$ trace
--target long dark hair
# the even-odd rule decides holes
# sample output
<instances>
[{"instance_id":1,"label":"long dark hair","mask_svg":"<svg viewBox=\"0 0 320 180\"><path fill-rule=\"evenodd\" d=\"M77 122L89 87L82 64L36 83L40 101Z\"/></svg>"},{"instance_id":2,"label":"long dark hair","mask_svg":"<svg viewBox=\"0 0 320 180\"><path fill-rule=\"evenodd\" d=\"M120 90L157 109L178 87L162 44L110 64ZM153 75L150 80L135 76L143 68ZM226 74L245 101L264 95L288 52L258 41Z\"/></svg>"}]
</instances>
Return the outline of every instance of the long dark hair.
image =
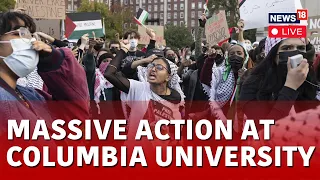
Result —
<instances>
[{"instance_id":1,"label":"long dark hair","mask_svg":"<svg viewBox=\"0 0 320 180\"><path fill-rule=\"evenodd\" d=\"M254 68L244 84L250 84L254 83L259 84L258 89L257 96L257 100L270 100L273 98L277 99L278 94L283 87L286 79L279 76L284 73L280 71L283 71L279 67L276 62L277 52L282 42L281 42L272 48L264 60ZM303 100L315 100L317 88L310 84L305 82L296 90L300 93L296 101ZM313 83L316 83L315 77L315 73L313 69L310 69L308 75L307 80Z\"/></svg>"},{"instance_id":2,"label":"long dark hair","mask_svg":"<svg viewBox=\"0 0 320 180\"><path fill-rule=\"evenodd\" d=\"M257 97L258 100L270 100L271 96L273 92L278 92L283 85L284 82L282 82L281 77L278 77L276 60L277 56L277 52L281 42L280 42L272 48L265 58L265 59L260 62L257 66L253 68L248 77L243 84L243 85L255 83L255 84L259 84L258 88Z\"/></svg>"}]
</instances>

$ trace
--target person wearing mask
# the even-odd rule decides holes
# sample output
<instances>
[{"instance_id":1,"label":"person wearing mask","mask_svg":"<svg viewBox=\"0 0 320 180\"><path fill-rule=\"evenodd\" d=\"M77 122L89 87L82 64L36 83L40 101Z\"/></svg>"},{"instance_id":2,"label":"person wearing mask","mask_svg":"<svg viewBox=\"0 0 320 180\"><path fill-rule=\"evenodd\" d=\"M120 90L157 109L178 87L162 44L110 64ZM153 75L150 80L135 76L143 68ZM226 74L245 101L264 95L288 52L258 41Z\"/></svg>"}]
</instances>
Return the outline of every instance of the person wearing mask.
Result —
<instances>
[{"instance_id":1,"label":"person wearing mask","mask_svg":"<svg viewBox=\"0 0 320 180\"><path fill-rule=\"evenodd\" d=\"M169 49L165 51L165 55L166 59L167 59L176 64L178 63L178 59L176 54L173 50Z\"/></svg>"},{"instance_id":2,"label":"person wearing mask","mask_svg":"<svg viewBox=\"0 0 320 180\"><path fill-rule=\"evenodd\" d=\"M121 50L118 51L116 56L110 63L104 75L109 82L122 91L121 95L121 99L126 105L127 109L131 110L126 112L129 121L127 138L129 142L134 139L137 128L141 119L148 119L151 126L157 121L161 119L181 119L180 107L184 97L176 90L171 85L176 83L171 82L176 75L176 71L172 71L170 67L169 61L164 58L158 57L148 64L147 69L147 80L143 82L127 78L116 72L121 66L121 61L129 51L132 44L121 41ZM167 127L163 127L165 131L171 133ZM145 143L144 138L138 143ZM145 142L151 145L150 141ZM168 140L163 142L167 144ZM152 127L151 131L154 131Z\"/></svg>"},{"instance_id":3,"label":"person wearing mask","mask_svg":"<svg viewBox=\"0 0 320 180\"><path fill-rule=\"evenodd\" d=\"M141 59L142 59L147 55L143 52L138 50L137 47L139 42L140 36L141 35L137 32L133 30L131 31L129 31L124 34L124 38L130 46L128 49L128 51L125 55L121 63L121 68L119 69L126 77L130 79L134 79L138 80L137 75L135 71L127 71L123 69L127 63L128 63ZM150 37L150 42L148 46L148 49L154 49L156 40L155 41L156 36L155 31L151 29L147 28L146 31L146 32Z\"/></svg>"},{"instance_id":4,"label":"person wearing mask","mask_svg":"<svg viewBox=\"0 0 320 180\"><path fill-rule=\"evenodd\" d=\"M113 97L112 96L112 91L113 85L104 78L103 74L105 73L106 69L110 62L113 58L113 55L110 53L105 53L101 55L99 61L101 62L98 67L95 71L95 75L94 92L94 99L97 104L101 102L99 101L112 101Z\"/></svg>"},{"instance_id":5,"label":"person wearing mask","mask_svg":"<svg viewBox=\"0 0 320 180\"><path fill-rule=\"evenodd\" d=\"M199 28L196 39L196 42L194 43L195 47L195 61L194 65L189 66L189 68L187 72L182 75L184 90L186 94L186 102L187 100L186 108L186 112L189 116L194 113L201 112L208 108L208 104L205 102L207 102L209 98L208 97L205 93L202 86L200 81L200 77L204 64L204 62L207 56L203 51L201 39L202 35L201 31L203 31L207 19L206 18L205 14L204 13L200 19L199 17ZM190 62L191 56L191 50L190 52L188 48L183 54L182 58L186 58L185 59L184 61L188 61ZM183 62L182 65L184 64Z\"/></svg>"},{"instance_id":6,"label":"person wearing mask","mask_svg":"<svg viewBox=\"0 0 320 180\"><path fill-rule=\"evenodd\" d=\"M239 82L245 70L244 68L248 62L249 56L247 52L244 47L239 44L233 45L228 49L228 55L226 59L225 65L217 67L213 66L212 71L211 86L208 88L204 88L205 92L209 95L210 99L209 98L210 104L210 110L214 117L224 119L228 116L228 118L234 118L235 114L233 106L235 101L237 100L239 91L239 87L237 82Z\"/></svg>"},{"instance_id":7,"label":"person wearing mask","mask_svg":"<svg viewBox=\"0 0 320 180\"><path fill-rule=\"evenodd\" d=\"M306 46L305 38L291 38L287 39L281 38L267 38L265 44L266 58L257 66L253 69L250 75L243 84L240 96L243 111L247 116L248 118L257 120L261 118L271 118L276 120L289 115L289 112L299 112L314 107L314 103L310 103L315 100L316 94L315 79L313 71L309 68L308 58L303 59L298 67L292 67L289 57L299 54L301 54L305 57L312 52L313 47L309 42ZM299 106L298 101L309 102L302 105L304 106ZM256 104L261 101L266 101L263 103Z\"/></svg>"},{"instance_id":8,"label":"person wearing mask","mask_svg":"<svg viewBox=\"0 0 320 180\"><path fill-rule=\"evenodd\" d=\"M265 49L265 42L266 38L262 39L259 43L259 44L253 51L253 56L251 58L253 62L253 67L257 66L266 56Z\"/></svg>"},{"instance_id":9,"label":"person wearing mask","mask_svg":"<svg viewBox=\"0 0 320 180\"><path fill-rule=\"evenodd\" d=\"M249 51L254 48L252 46L251 44L251 41L247 39L244 40L246 50Z\"/></svg>"},{"instance_id":10,"label":"person wearing mask","mask_svg":"<svg viewBox=\"0 0 320 180\"><path fill-rule=\"evenodd\" d=\"M110 51L114 56L115 57L117 51L120 50L120 45L119 41L113 40L111 42L110 40L109 47Z\"/></svg>"},{"instance_id":11,"label":"person wearing mask","mask_svg":"<svg viewBox=\"0 0 320 180\"><path fill-rule=\"evenodd\" d=\"M89 94L86 86L85 73L83 69L77 62L71 52L68 48L55 49L48 45L35 39L32 35L36 30L36 26L32 18L28 15L17 12L7 12L0 15L0 98L2 105L0 109L0 116L2 120L13 119L31 119L35 120L40 118L48 121L52 121L54 116L68 121L71 117L82 120L89 117L89 106L88 108ZM17 86L17 79L25 77L36 69L38 67L38 72L51 94L32 88ZM53 100L66 102L53 110L49 108L47 102ZM1 121L0 129L6 129L7 125L7 121ZM35 121L31 121L31 126L35 126Z\"/></svg>"},{"instance_id":12,"label":"person wearing mask","mask_svg":"<svg viewBox=\"0 0 320 180\"><path fill-rule=\"evenodd\" d=\"M211 47L208 52L208 56L205 61L203 68L201 72L200 79L201 83L206 86L210 86L212 76L212 70L213 66L219 67L220 66L224 66L225 59L224 56L225 53L221 47L217 45L215 45Z\"/></svg>"}]
</instances>

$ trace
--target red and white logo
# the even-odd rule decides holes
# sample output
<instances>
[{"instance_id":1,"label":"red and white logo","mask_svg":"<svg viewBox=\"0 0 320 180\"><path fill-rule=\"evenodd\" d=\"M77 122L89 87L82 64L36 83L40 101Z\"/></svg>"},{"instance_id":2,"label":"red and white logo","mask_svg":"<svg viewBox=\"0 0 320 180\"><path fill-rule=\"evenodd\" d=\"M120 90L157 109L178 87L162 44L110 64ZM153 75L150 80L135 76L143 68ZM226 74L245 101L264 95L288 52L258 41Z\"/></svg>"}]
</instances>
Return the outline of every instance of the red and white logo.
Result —
<instances>
[{"instance_id":1,"label":"red and white logo","mask_svg":"<svg viewBox=\"0 0 320 180\"><path fill-rule=\"evenodd\" d=\"M288 26L269 26L268 30L268 34L270 38L305 38L307 34L307 28L306 26L296 25L292 25Z\"/></svg>"}]
</instances>

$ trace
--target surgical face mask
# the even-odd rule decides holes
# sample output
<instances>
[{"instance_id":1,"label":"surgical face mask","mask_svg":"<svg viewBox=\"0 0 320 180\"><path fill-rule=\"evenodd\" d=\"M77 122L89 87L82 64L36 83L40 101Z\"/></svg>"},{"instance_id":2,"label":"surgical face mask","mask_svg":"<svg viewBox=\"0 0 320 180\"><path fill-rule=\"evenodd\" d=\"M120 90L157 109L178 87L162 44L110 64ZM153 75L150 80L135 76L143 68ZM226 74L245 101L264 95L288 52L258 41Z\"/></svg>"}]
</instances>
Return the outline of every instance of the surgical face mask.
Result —
<instances>
[{"instance_id":1,"label":"surgical face mask","mask_svg":"<svg viewBox=\"0 0 320 180\"><path fill-rule=\"evenodd\" d=\"M33 48L32 50L32 45L30 41L29 40L20 38L21 39L13 39L9 41L0 41L0 43L11 43L12 48L14 52L10 55L6 57L0 56L0 58L3 58L4 63L8 66L10 70L14 72L19 78L25 77L33 71L35 70L37 65L39 61L39 54Z\"/></svg>"},{"instance_id":2,"label":"surgical face mask","mask_svg":"<svg viewBox=\"0 0 320 180\"><path fill-rule=\"evenodd\" d=\"M130 46L131 49L135 49L136 48L138 44L138 40L136 39L131 39L129 40Z\"/></svg>"},{"instance_id":3,"label":"surgical face mask","mask_svg":"<svg viewBox=\"0 0 320 180\"><path fill-rule=\"evenodd\" d=\"M191 56L190 55L186 55L186 59L189 60Z\"/></svg>"}]
</instances>

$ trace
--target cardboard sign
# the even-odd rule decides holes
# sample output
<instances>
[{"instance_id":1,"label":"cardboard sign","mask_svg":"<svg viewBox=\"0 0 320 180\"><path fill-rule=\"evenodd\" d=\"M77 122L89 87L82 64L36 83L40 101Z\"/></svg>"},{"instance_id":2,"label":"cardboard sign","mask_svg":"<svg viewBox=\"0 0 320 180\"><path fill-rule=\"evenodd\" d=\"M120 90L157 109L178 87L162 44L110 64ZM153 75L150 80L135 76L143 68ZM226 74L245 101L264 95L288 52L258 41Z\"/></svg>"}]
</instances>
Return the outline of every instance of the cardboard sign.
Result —
<instances>
[{"instance_id":1,"label":"cardboard sign","mask_svg":"<svg viewBox=\"0 0 320 180\"><path fill-rule=\"evenodd\" d=\"M166 43L164 37L164 26L157 26L147 25L147 27L153 29L155 31L156 35L156 45L161 46L166 46ZM148 45L150 41L150 37L149 36L146 32L146 28L139 26L138 29L138 31L141 37L139 41L139 44Z\"/></svg>"},{"instance_id":2,"label":"cardboard sign","mask_svg":"<svg viewBox=\"0 0 320 180\"><path fill-rule=\"evenodd\" d=\"M244 0L240 7L240 17L244 20L245 24L244 30L266 27L270 26L269 25L269 21L268 17L269 13L295 13L298 9L302 9L302 6L300 0ZM305 25L307 25L307 21L301 21L300 24Z\"/></svg>"},{"instance_id":3,"label":"cardboard sign","mask_svg":"<svg viewBox=\"0 0 320 180\"><path fill-rule=\"evenodd\" d=\"M25 9L27 14L34 18L43 19L65 19L66 8L65 5L65 0L16 0L16 8L21 8Z\"/></svg>"},{"instance_id":4,"label":"cardboard sign","mask_svg":"<svg viewBox=\"0 0 320 180\"><path fill-rule=\"evenodd\" d=\"M37 29L36 31L38 32L42 32L47 34L57 39L58 39L62 38L60 36L61 32L60 25L60 20L36 20L38 19L34 20L34 21L36 25Z\"/></svg>"},{"instance_id":5,"label":"cardboard sign","mask_svg":"<svg viewBox=\"0 0 320 180\"><path fill-rule=\"evenodd\" d=\"M211 18L207 20L205 27L205 31L207 43L211 44L209 45L211 46L217 44L222 41L226 40L226 39L230 38L230 35L228 26L226 18L225 11L223 10L218 13L219 14L214 14Z\"/></svg>"},{"instance_id":6,"label":"cardboard sign","mask_svg":"<svg viewBox=\"0 0 320 180\"><path fill-rule=\"evenodd\" d=\"M310 43L313 44L315 49L316 53L320 52L320 34L315 34L317 35L313 35L309 37Z\"/></svg>"},{"instance_id":7,"label":"cardboard sign","mask_svg":"<svg viewBox=\"0 0 320 180\"><path fill-rule=\"evenodd\" d=\"M312 33L316 33L320 34L320 16L312 16L314 17L309 17L308 20L308 34L311 35Z\"/></svg>"}]
</instances>

